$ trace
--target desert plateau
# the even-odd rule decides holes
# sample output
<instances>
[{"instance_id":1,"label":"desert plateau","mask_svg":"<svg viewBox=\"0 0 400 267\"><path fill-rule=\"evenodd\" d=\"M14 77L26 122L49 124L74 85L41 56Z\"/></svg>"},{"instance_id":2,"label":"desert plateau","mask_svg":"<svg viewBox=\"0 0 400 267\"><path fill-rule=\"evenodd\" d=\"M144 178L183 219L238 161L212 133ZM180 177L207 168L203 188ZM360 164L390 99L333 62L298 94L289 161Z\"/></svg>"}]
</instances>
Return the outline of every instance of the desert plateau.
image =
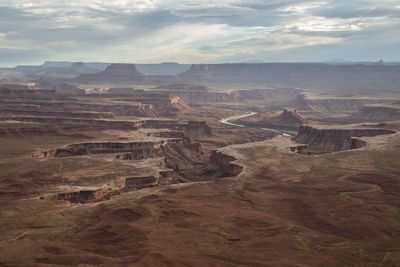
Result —
<instances>
[{"instance_id":1,"label":"desert plateau","mask_svg":"<svg viewBox=\"0 0 400 267\"><path fill-rule=\"evenodd\" d=\"M336 1L211 1L91 1L86 2L5 0L0 5L0 267L23 266L255 266L288 267L322 266L327 267L400 267L400 31L400 5L392 0L379 3L365 0L344 2Z\"/></svg>"}]
</instances>

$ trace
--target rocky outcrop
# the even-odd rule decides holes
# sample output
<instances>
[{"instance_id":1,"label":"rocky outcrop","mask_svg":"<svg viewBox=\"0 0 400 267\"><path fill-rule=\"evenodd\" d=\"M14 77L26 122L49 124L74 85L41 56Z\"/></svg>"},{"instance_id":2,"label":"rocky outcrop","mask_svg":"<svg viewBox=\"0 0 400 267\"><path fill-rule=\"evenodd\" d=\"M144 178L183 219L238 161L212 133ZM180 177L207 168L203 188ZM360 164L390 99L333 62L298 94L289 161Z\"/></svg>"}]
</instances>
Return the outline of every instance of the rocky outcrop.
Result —
<instances>
[{"instance_id":1,"label":"rocky outcrop","mask_svg":"<svg viewBox=\"0 0 400 267\"><path fill-rule=\"evenodd\" d=\"M159 170L157 175L153 176L148 176L130 177L126 178L126 188L130 190L136 190L144 188L158 186L167 185L173 183L175 183L173 175L173 170L171 169L161 169L163 170Z\"/></svg>"},{"instance_id":2,"label":"rocky outcrop","mask_svg":"<svg viewBox=\"0 0 400 267\"><path fill-rule=\"evenodd\" d=\"M277 115L265 114L257 114L253 116L249 116L238 120L239 124L256 127L270 128L275 129L279 129L294 130L298 128L298 127L306 122L295 110L290 110L284 109L281 113Z\"/></svg>"},{"instance_id":3,"label":"rocky outcrop","mask_svg":"<svg viewBox=\"0 0 400 267\"><path fill-rule=\"evenodd\" d=\"M209 159L210 164L213 164L217 166L221 172L222 172L221 177L230 177L239 175L242 171L243 167L237 164L231 163L236 160L236 158L230 155L225 154L222 151L214 150L211 152L210 161Z\"/></svg>"},{"instance_id":4,"label":"rocky outcrop","mask_svg":"<svg viewBox=\"0 0 400 267\"><path fill-rule=\"evenodd\" d=\"M73 203L84 203L101 201L109 199L114 195L130 191L151 187L161 186L171 184L177 182L174 176L174 171L171 169L167 169L161 166L161 169L158 169L156 173L151 175L132 176L124 178L119 179L108 183L102 186L97 188L89 187L80 187L84 189L73 191L56 194L56 199L69 201Z\"/></svg>"},{"instance_id":5,"label":"rocky outcrop","mask_svg":"<svg viewBox=\"0 0 400 267\"><path fill-rule=\"evenodd\" d=\"M326 129L322 129L314 128L310 126L300 126L298 134L291 139L299 143L306 144L307 148L301 149L300 153L324 153L359 148L367 144L365 141L358 139L354 137L368 137L386 134L394 134L395 131L383 129L334 129L330 128Z\"/></svg>"},{"instance_id":6,"label":"rocky outcrop","mask_svg":"<svg viewBox=\"0 0 400 267\"><path fill-rule=\"evenodd\" d=\"M118 179L120 180L113 181L98 188L86 188L81 190L56 194L56 198L60 200L64 200L69 201L73 203L79 203L94 202L103 200L108 199L114 194L118 192L118 190L122 190L125 186L125 179Z\"/></svg>"},{"instance_id":7,"label":"rocky outcrop","mask_svg":"<svg viewBox=\"0 0 400 267\"><path fill-rule=\"evenodd\" d=\"M88 188L80 190L57 194L56 199L62 200L69 201L73 203L84 203L101 201L109 199L114 195L121 194L119 193L151 187L170 184L175 182L173 176L173 170L169 169L160 169L156 175L138 176L128 177L109 183L98 188Z\"/></svg>"}]
</instances>

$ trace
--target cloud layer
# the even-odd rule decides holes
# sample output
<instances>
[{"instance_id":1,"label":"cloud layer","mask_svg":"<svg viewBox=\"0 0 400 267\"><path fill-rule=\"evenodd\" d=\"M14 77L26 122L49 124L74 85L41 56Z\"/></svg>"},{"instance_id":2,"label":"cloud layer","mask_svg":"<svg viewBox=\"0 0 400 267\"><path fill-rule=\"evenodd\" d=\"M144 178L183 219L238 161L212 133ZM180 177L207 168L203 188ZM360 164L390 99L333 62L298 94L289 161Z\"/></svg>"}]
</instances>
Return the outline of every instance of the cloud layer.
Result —
<instances>
[{"instance_id":1,"label":"cloud layer","mask_svg":"<svg viewBox=\"0 0 400 267\"><path fill-rule=\"evenodd\" d=\"M382 58L386 61L400 61L400 3L396 0L373 1L369 0L327 0L323 1L291 0L264 1L258 0L183 1L171 0L34 0L0 0L0 65L9 65L25 63L38 63L46 60L97 61L148 63L171 61L177 61L183 63L201 63L240 62L253 60L274 61L321 61L333 58L343 58L354 61L374 61Z\"/></svg>"}]
</instances>

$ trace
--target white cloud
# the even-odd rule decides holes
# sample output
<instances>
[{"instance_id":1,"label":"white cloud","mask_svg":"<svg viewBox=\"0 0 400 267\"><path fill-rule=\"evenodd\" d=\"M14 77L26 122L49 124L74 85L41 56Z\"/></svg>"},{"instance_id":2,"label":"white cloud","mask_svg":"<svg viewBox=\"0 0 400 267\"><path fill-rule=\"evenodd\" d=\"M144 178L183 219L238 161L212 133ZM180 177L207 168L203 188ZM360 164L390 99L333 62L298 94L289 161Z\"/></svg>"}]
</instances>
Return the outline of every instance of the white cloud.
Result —
<instances>
[{"instance_id":1,"label":"white cloud","mask_svg":"<svg viewBox=\"0 0 400 267\"><path fill-rule=\"evenodd\" d=\"M332 19L321 17L305 17L307 18L302 18L295 22L290 24L285 25L284 29L287 31L294 29L299 31L320 32L343 31L357 31L361 30L362 24L357 22L356 20L353 24L352 20L348 20Z\"/></svg>"}]
</instances>

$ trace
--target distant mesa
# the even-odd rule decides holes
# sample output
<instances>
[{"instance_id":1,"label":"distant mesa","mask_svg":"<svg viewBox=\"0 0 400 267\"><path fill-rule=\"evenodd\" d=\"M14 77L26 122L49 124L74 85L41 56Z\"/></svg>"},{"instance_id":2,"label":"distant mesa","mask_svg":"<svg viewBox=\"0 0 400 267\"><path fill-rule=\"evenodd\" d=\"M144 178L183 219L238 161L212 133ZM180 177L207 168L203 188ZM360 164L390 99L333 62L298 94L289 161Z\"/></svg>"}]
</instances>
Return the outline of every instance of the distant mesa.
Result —
<instances>
[{"instance_id":1,"label":"distant mesa","mask_svg":"<svg viewBox=\"0 0 400 267\"><path fill-rule=\"evenodd\" d=\"M98 73L100 75L123 76L145 76L144 73L140 72L136 67L135 65L131 64L112 64L103 71Z\"/></svg>"},{"instance_id":2,"label":"distant mesa","mask_svg":"<svg viewBox=\"0 0 400 267\"><path fill-rule=\"evenodd\" d=\"M131 64L112 64L103 71L99 72L95 74L83 74L77 78L77 82L133 82L131 81L140 82L144 82L146 78L146 75L138 70L135 65Z\"/></svg>"},{"instance_id":3,"label":"distant mesa","mask_svg":"<svg viewBox=\"0 0 400 267\"><path fill-rule=\"evenodd\" d=\"M374 63L374 65L381 66L385 65L385 63L382 59Z\"/></svg>"},{"instance_id":4,"label":"distant mesa","mask_svg":"<svg viewBox=\"0 0 400 267\"><path fill-rule=\"evenodd\" d=\"M88 67L86 63L82 62L77 62L73 64L69 67L69 71L70 70L76 73L81 74L93 74L98 72L98 70L93 68Z\"/></svg>"}]
</instances>

